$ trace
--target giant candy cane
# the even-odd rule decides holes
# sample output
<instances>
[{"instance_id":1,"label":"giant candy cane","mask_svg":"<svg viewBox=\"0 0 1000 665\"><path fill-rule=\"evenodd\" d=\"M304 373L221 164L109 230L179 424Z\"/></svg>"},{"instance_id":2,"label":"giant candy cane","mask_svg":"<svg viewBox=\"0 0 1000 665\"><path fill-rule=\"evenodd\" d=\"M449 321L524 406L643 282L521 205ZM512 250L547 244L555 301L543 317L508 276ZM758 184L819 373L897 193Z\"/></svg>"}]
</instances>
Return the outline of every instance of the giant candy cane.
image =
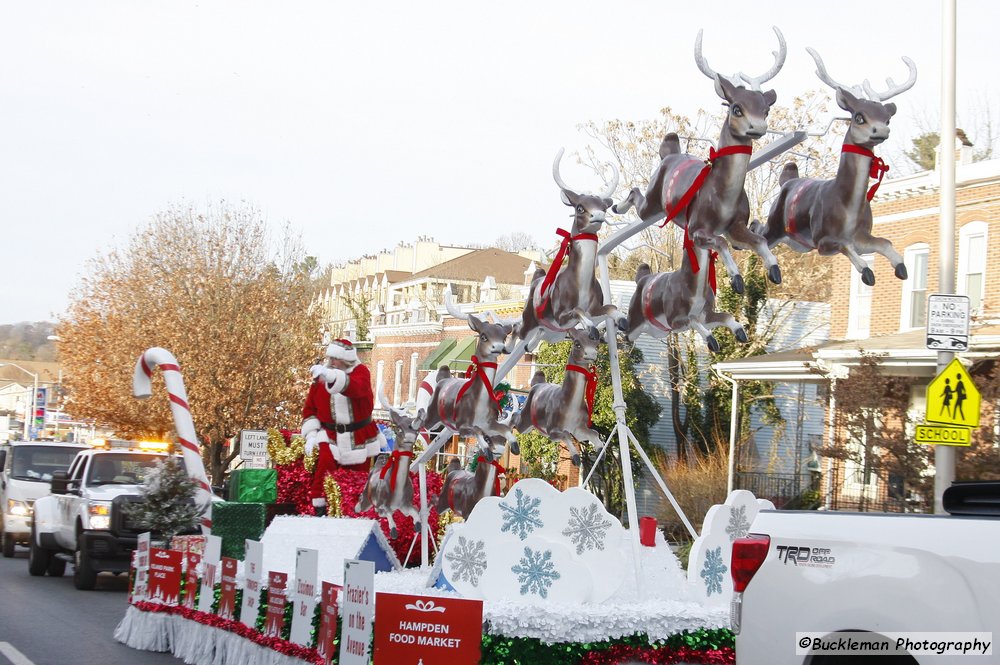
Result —
<instances>
[{"instance_id":1,"label":"giant candy cane","mask_svg":"<svg viewBox=\"0 0 1000 665\"><path fill-rule=\"evenodd\" d=\"M197 438L178 361L169 351L157 346L149 349L139 357L134 373L133 382L133 395L139 399L145 399L151 396L151 378L153 370L159 367L163 374L168 393L176 430L182 447L185 467L188 474L198 485L196 501L205 507L201 519L202 534L211 534L211 511L212 497L211 490L201 457L199 444Z\"/></svg>"}]
</instances>

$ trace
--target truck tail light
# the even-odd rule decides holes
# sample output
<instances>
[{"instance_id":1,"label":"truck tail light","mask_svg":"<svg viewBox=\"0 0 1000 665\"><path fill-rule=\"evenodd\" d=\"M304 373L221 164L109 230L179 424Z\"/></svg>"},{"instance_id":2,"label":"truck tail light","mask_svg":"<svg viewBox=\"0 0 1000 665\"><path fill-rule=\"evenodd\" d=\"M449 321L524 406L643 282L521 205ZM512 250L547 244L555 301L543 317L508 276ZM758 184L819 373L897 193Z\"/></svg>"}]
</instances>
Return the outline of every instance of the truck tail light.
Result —
<instances>
[{"instance_id":1,"label":"truck tail light","mask_svg":"<svg viewBox=\"0 0 1000 665\"><path fill-rule=\"evenodd\" d=\"M735 592L742 593L754 575L759 569L766 557L769 549L770 541L769 536L761 534L750 534L745 537L736 539L733 543L731 572Z\"/></svg>"}]
</instances>

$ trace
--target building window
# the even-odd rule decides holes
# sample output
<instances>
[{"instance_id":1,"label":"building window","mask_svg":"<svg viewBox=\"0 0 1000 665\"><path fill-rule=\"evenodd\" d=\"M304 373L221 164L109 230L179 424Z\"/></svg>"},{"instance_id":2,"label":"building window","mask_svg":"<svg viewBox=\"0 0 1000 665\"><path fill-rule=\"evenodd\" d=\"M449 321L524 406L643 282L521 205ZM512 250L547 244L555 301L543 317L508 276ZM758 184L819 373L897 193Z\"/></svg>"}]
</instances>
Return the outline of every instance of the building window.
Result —
<instances>
[{"instance_id":1,"label":"building window","mask_svg":"<svg viewBox=\"0 0 1000 665\"><path fill-rule=\"evenodd\" d=\"M848 317L847 339L856 339L867 338L870 334L871 310L871 300L872 288L861 281L861 273L852 267L850 289L849 318ZM874 258L871 254L862 257L870 269L873 265Z\"/></svg>"},{"instance_id":2,"label":"building window","mask_svg":"<svg viewBox=\"0 0 1000 665\"><path fill-rule=\"evenodd\" d=\"M926 313L929 245L921 243L907 248L904 253L904 262L907 269L908 279L903 281L900 330L907 330L924 327L926 323Z\"/></svg>"},{"instance_id":3,"label":"building window","mask_svg":"<svg viewBox=\"0 0 1000 665\"><path fill-rule=\"evenodd\" d=\"M958 293L969 297L972 311L977 311L981 309L985 282L985 273L987 250L987 226L985 222L972 222L962 227L960 231L959 244L959 260L957 286Z\"/></svg>"}]
</instances>

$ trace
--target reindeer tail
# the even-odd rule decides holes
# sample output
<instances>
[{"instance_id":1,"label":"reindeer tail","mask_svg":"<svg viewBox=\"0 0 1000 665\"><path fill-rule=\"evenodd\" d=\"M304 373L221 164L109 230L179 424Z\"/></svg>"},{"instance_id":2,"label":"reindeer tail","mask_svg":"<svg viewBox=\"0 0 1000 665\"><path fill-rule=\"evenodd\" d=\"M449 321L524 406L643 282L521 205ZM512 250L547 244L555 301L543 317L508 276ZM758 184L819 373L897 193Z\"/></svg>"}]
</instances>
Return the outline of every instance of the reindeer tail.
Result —
<instances>
[{"instance_id":1,"label":"reindeer tail","mask_svg":"<svg viewBox=\"0 0 1000 665\"><path fill-rule=\"evenodd\" d=\"M637 284L642 280L652 274L652 272L650 267L647 263L643 263L638 266L635 277L635 281Z\"/></svg>"},{"instance_id":2,"label":"reindeer tail","mask_svg":"<svg viewBox=\"0 0 1000 665\"><path fill-rule=\"evenodd\" d=\"M449 366L443 365L438 368L438 371L436 377L435 385L445 379L451 378L451 372Z\"/></svg>"},{"instance_id":3,"label":"reindeer tail","mask_svg":"<svg viewBox=\"0 0 1000 665\"><path fill-rule=\"evenodd\" d=\"M535 372L530 382L530 386L534 386L538 384L547 382L546 381L545 373L540 370Z\"/></svg>"},{"instance_id":4,"label":"reindeer tail","mask_svg":"<svg viewBox=\"0 0 1000 665\"><path fill-rule=\"evenodd\" d=\"M659 155L661 159L663 159L670 155L675 155L681 153L679 138L676 133L668 133L664 138L659 148Z\"/></svg>"},{"instance_id":5,"label":"reindeer tail","mask_svg":"<svg viewBox=\"0 0 1000 665\"><path fill-rule=\"evenodd\" d=\"M799 172L795 162L789 162L784 167L779 177L779 185L782 185L791 180L799 178Z\"/></svg>"}]
</instances>

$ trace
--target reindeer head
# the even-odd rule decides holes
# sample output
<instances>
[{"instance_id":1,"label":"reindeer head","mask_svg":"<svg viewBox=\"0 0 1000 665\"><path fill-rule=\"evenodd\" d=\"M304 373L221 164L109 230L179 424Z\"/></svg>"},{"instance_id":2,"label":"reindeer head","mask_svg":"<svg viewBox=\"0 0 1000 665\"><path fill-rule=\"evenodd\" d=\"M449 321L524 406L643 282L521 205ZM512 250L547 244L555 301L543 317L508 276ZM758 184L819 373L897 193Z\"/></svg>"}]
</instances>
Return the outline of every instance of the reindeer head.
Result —
<instances>
[{"instance_id":1,"label":"reindeer head","mask_svg":"<svg viewBox=\"0 0 1000 665\"><path fill-rule=\"evenodd\" d=\"M415 415L411 416L401 409L390 408L389 412L392 423L399 432L400 436L396 442L396 449L406 452L413 450L414 443L420 434L421 427L425 419L426 413L424 409L419 409Z\"/></svg>"},{"instance_id":2,"label":"reindeer head","mask_svg":"<svg viewBox=\"0 0 1000 665\"><path fill-rule=\"evenodd\" d=\"M603 332L592 325L587 325L568 330L572 343L568 363L585 367L592 365L597 360L599 344L603 341Z\"/></svg>"},{"instance_id":3,"label":"reindeer head","mask_svg":"<svg viewBox=\"0 0 1000 665\"><path fill-rule=\"evenodd\" d=\"M508 339L513 329L512 323L504 321L488 321L480 318L473 314L461 312L453 303L450 286L445 292L445 303L448 313L455 318L467 321L470 328L478 334L476 350L476 356L479 360L493 362L500 354L505 353L510 354L513 350L513 340L508 347ZM495 319L491 312L490 318Z\"/></svg>"},{"instance_id":4,"label":"reindeer head","mask_svg":"<svg viewBox=\"0 0 1000 665\"><path fill-rule=\"evenodd\" d=\"M767 130L767 118L770 108L776 101L775 90L761 91L761 85L776 76L783 66L787 50L785 41L779 29L774 27L779 43L779 50L773 52L775 59L773 66L761 76L752 77L740 72L728 77L717 73L711 69L702 53L702 41L703 31L699 31L695 46L695 60L701 72L715 82L716 93L725 101L729 108L726 126L733 138L745 140L762 138ZM750 89L744 87L743 82L749 85Z\"/></svg>"},{"instance_id":5,"label":"reindeer head","mask_svg":"<svg viewBox=\"0 0 1000 665\"><path fill-rule=\"evenodd\" d=\"M875 91L867 79L861 86L848 86L838 83L830 77L820 56L813 48L806 48L818 66L816 73L820 80L835 90L837 103L843 109L851 114L851 124L845 136L845 143L871 148L885 141L890 135L889 121L896 112L896 105L892 103L884 104L886 100L907 90L916 83L916 66L910 58L902 57L909 70L908 80L901 85L897 85L891 78L886 78L887 88L884 92ZM863 98L862 94L867 95L867 99Z\"/></svg>"},{"instance_id":6,"label":"reindeer head","mask_svg":"<svg viewBox=\"0 0 1000 665\"><path fill-rule=\"evenodd\" d=\"M612 165L613 178L602 193L597 195L576 192L567 186L561 178L559 166L565 149L561 148L555 157L552 168L554 180L561 190L561 198L565 205L573 207L574 211L573 235L584 233L598 233L602 224L605 220L606 211L613 203L611 197L617 188L619 175L617 169Z\"/></svg>"}]
</instances>

